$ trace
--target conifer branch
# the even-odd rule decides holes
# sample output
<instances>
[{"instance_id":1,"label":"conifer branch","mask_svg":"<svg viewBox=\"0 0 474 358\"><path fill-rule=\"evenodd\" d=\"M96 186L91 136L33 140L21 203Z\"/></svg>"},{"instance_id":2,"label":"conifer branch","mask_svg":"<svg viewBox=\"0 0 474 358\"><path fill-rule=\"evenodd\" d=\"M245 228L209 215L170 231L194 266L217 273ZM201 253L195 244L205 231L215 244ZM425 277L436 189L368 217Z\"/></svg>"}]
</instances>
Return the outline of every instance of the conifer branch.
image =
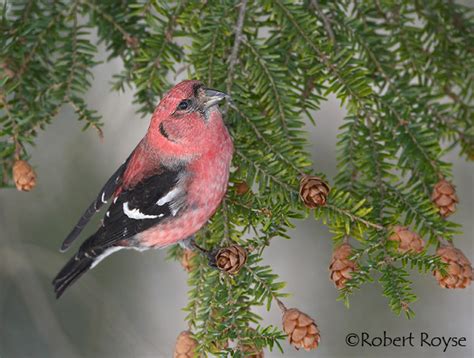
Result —
<instances>
[{"instance_id":1,"label":"conifer branch","mask_svg":"<svg viewBox=\"0 0 474 358\"><path fill-rule=\"evenodd\" d=\"M71 106L85 128L93 127L102 135L100 114L89 108L83 96L90 87L98 44L104 42L108 59L121 59L124 69L115 74L112 90L124 90L126 85L134 92L134 103L139 104L139 112L146 115L153 111L159 98L171 85L170 81L185 73L232 96L233 102L224 106L225 121L235 147L230 178L231 185L222 203L205 228L196 234L196 243L213 254L233 247L239 255L236 271L220 271L208 266L207 257L200 256L182 264L189 272L189 298L186 317L199 354L246 355L249 347L259 349L276 347L284 336L276 327L263 326L262 318L252 311L254 306L277 304L283 314L287 309L281 299L284 285L262 260L263 251L278 237L289 239L296 220L311 214L329 228L336 249L342 247L351 279L332 278L347 306L351 294L376 278L393 311L412 317L411 303L416 300L407 270L416 266L421 273L430 271L443 272L442 251L428 252L439 247L455 251L453 240L460 226L443 218L455 211L456 187L443 179L451 177L451 166L442 156L458 144L466 157L474 157L474 135L472 131L474 58L471 47L474 17L459 5L440 0L425 4L421 2L360 2L349 0L338 3L309 0L302 6L291 1L277 0L263 3L240 0L233 5L218 1L206 6L196 1L135 1L57 0L51 5L34 1L18 2L2 7L0 57L0 185L11 188L13 163L29 158L28 149L40 129L45 129L65 103ZM317 125L319 104L333 94L348 111L338 137L338 173L331 189L324 174L311 175L311 155L307 152L306 121ZM406 253L395 250L398 230L412 230L409 235L421 251ZM173 246L168 255L178 261L193 253ZM98 38L88 35L97 31Z\"/></svg>"}]
</instances>

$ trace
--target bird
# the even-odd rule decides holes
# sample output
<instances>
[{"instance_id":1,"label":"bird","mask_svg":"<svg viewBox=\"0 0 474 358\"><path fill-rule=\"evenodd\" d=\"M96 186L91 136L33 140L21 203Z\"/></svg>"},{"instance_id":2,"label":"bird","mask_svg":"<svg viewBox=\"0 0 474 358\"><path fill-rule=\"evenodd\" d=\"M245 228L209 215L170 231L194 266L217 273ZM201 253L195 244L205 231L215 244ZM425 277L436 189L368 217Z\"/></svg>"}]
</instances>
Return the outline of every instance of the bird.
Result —
<instances>
[{"instance_id":1,"label":"bird","mask_svg":"<svg viewBox=\"0 0 474 358\"><path fill-rule=\"evenodd\" d=\"M166 93L154 110L147 132L123 164L113 173L62 244L60 251L65 252L77 238L90 219L106 204L111 201L99 228L81 244L77 252L64 266L53 280L54 290L57 298L61 297L65 290L86 272L112 253L125 248L141 251L154 248L161 248L178 243L189 243L190 238L210 219L219 206L227 190L230 167L234 149L232 139L223 120L219 105L222 100L231 98L225 93L205 87L200 81L186 80L179 83Z\"/></svg>"}]
</instances>

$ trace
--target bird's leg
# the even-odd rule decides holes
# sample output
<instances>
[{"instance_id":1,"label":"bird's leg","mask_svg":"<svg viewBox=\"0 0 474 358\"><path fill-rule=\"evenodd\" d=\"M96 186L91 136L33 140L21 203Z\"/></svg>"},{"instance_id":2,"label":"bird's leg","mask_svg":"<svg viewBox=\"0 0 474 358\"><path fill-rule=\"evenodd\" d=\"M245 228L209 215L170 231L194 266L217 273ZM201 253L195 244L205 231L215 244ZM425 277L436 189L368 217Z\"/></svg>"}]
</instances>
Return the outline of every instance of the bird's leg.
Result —
<instances>
[{"instance_id":1,"label":"bird's leg","mask_svg":"<svg viewBox=\"0 0 474 358\"><path fill-rule=\"evenodd\" d=\"M209 265L213 267L216 267L215 251L210 251L203 248L199 245L196 243L195 236L193 235L181 241L180 244L183 248L198 252L207 258Z\"/></svg>"},{"instance_id":2,"label":"bird's leg","mask_svg":"<svg viewBox=\"0 0 474 358\"><path fill-rule=\"evenodd\" d=\"M194 247L195 241L195 237L196 236L192 235L187 238L183 240L179 241L179 245L184 249L194 250L195 246Z\"/></svg>"}]
</instances>

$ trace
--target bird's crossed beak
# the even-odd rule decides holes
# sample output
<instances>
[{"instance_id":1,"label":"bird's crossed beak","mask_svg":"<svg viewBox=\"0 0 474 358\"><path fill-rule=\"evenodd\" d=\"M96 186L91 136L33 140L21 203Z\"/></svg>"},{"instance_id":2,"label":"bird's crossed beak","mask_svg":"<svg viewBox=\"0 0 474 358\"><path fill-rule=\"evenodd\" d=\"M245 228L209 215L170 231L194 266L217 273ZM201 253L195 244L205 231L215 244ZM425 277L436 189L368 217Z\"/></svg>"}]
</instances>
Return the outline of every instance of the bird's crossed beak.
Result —
<instances>
[{"instance_id":1,"label":"bird's crossed beak","mask_svg":"<svg viewBox=\"0 0 474 358\"><path fill-rule=\"evenodd\" d=\"M230 100L230 96L223 92L218 91L213 89L207 89L207 87L204 91L203 105L203 109L206 110L213 106L217 104L224 99L226 99Z\"/></svg>"}]
</instances>

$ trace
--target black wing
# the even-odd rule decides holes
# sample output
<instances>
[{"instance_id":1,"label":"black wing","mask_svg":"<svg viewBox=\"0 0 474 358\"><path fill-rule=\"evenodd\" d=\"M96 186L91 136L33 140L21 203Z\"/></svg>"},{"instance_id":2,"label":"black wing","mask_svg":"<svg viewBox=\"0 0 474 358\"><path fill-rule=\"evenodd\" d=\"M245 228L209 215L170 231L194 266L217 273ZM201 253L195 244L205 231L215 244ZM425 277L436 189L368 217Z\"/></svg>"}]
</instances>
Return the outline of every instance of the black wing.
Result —
<instances>
[{"instance_id":1,"label":"black wing","mask_svg":"<svg viewBox=\"0 0 474 358\"><path fill-rule=\"evenodd\" d=\"M62 295L66 288L76 281L79 277L110 253L114 251L114 246L121 246L120 242L129 240L139 233L171 217L179 215L180 210L183 210L186 201L185 178L182 168L169 169L165 168L160 168L159 172L145 179L133 187L122 191L114 200L104 218L102 227L82 244L79 250L60 271L53 281L55 291L58 298Z\"/></svg>"},{"instance_id":2,"label":"black wing","mask_svg":"<svg viewBox=\"0 0 474 358\"><path fill-rule=\"evenodd\" d=\"M123 191L116 197L105 215L102 226L96 233L81 246L81 251L85 251L92 250L96 252L100 252L109 247L114 245L117 241L126 240L168 218L176 216L185 204L186 193L182 168L171 169L165 168L160 168L159 174L155 174L143 180L132 188Z\"/></svg>"},{"instance_id":3,"label":"black wing","mask_svg":"<svg viewBox=\"0 0 474 358\"><path fill-rule=\"evenodd\" d=\"M75 239L76 239L95 213L99 211L102 206L109 200L115 191L122 183L122 178L127 166L130 156L114 173L105 184L98 194L96 199L91 203L79 220L76 225L63 242L60 250L63 252L67 250Z\"/></svg>"}]
</instances>

